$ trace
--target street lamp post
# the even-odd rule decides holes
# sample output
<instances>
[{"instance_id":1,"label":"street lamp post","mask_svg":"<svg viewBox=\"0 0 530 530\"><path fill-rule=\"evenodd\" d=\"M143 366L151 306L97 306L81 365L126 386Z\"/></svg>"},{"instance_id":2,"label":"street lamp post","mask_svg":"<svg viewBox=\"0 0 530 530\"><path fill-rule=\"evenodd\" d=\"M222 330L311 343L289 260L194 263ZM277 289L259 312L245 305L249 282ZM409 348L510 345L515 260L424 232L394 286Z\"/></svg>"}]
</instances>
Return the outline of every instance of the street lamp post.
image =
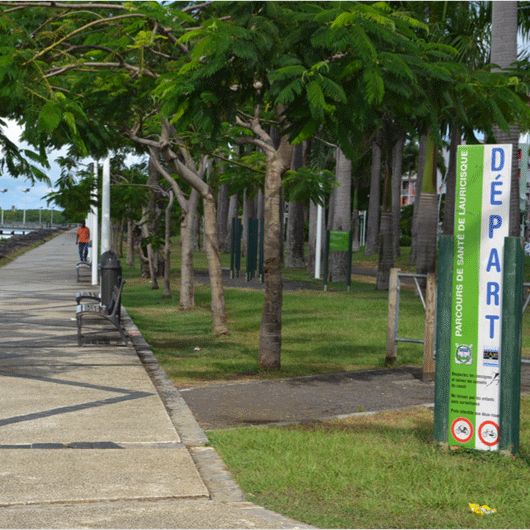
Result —
<instances>
[{"instance_id":1,"label":"street lamp post","mask_svg":"<svg viewBox=\"0 0 530 530\"><path fill-rule=\"evenodd\" d=\"M39 210L39 225L43 226L42 225L42 205Z\"/></svg>"},{"instance_id":2,"label":"street lamp post","mask_svg":"<svg viewBox=\"0 0 530 530\"><path fill-rule=\"evenodd\" d=\"M3 228L4 222L4 209L0 206L1 215L1 219L0 226L2 226ZM9 190L5 189L1 189L0 192L1 193L5 193Z\"/></svg>"},{"instance_id":3,"label":"street lamp post","mask_svg":"<svg viewBox=\"0 0 530 530\"><path fill-rule=\"evenodd\" d=\"M27 226L26 225L26 206L24 203L23 212L23 227ZM30 188L26 188L21 191L24 193L28 193L30 190Z\"/></svg>"}]
</instances>

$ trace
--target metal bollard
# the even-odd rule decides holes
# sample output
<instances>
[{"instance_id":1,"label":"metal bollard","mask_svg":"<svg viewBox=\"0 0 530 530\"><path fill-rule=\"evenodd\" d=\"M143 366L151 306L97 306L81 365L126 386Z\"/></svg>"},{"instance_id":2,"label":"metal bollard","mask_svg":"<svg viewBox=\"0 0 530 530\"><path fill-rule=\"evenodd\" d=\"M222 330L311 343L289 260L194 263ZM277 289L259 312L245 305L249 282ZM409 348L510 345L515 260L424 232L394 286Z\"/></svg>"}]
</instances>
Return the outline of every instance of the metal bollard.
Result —
<instances>
[{"instance_id":1,"label":"metal bollard","mask_svg":"<svg viewBox=\"0 0 530 530\"><path fill-rule=\"evenodd\" d=\"M110 303L113 295L113 290L115 286L118 286L122 278L122 271L120 263L116 255L113 251L109 250L101 255L100 267L101 289L101 304L107 307Z\"/></svg>"}]
</instances>

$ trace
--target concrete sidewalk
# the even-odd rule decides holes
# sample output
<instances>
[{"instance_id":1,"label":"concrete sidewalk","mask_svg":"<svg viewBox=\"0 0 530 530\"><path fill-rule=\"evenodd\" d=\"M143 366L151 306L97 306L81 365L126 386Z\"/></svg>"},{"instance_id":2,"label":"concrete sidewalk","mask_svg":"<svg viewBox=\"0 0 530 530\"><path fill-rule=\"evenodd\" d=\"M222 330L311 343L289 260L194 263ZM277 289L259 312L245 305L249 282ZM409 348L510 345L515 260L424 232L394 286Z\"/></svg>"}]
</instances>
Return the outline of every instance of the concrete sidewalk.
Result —
<instances>
[{"instance_id":1,"label":"concrete sidewalk","mask_svg":"<svg viewBox=\"0 0 530 530\"><path fill-rule=\"evenodd\" d=\"M0 528L63 528L70 527L113 528L284 528L302 525L244 501L216 453L206 445L207 440L176 390L167 381L135 327L129 324L129 329L144 361L140 360L134 346L77 346L74 293L81 287L76 281L75 268L77 252L71 231L27 253L0 270L0 475Z\"/></svg>"}]
</instances>

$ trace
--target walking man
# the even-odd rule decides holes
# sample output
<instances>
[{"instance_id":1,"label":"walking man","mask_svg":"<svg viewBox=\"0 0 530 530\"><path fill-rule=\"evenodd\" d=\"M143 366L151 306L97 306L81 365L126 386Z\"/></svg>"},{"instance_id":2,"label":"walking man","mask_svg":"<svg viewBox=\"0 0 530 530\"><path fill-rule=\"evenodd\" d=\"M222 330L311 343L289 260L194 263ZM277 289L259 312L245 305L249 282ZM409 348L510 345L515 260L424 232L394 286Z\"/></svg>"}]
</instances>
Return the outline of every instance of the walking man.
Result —
<instances>
[{"instance_id":1,"label":"walking man","mask_svg":"<svg viewBox=\"0 0 530 530\"><path fill-rule=\"evenodd\" d=\"M89 228L85 226L85 221L82 221L79 227L76 232L76 244L78 244L80 261L83 262L87 262L88 247L90 240L90 232Z\"/></svg>"}]
</instances>

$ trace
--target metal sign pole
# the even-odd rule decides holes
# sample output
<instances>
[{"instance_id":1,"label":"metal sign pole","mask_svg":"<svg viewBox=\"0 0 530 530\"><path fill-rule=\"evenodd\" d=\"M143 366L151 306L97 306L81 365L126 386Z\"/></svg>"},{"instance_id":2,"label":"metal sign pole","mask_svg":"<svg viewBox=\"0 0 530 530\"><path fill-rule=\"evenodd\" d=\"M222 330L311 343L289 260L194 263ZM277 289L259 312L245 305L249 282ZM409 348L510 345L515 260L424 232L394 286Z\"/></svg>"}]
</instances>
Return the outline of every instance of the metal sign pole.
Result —
<instances>
[{"instance_id":1,"label":"metal sign pole","mask_svg":"<svg viewBox=\"0 0 530 530\"><path fill-rule=\"evenodd\" d=\"M94 160L94 175L96 183L95 189L92 193L92 198L95 203L91 209L91 213L92 223L90 227L91 233L92 249L91 262L92 267L91 272L91 281L92 285L98 285L98 270L99 248L99 215L97 203L98 197L98 164L97 160Z\"/></svg>"},{"instance_id":2,"label":"metal sign pole","mask_svg":"<svg viewBox=\"0 0 530 530\"><path fill-rule=\"evenodd\" d=\"M319 204L317 207L317 227L316 234L315 257L315 270L314 277L319 280L321 276L322 242L322 227L323 207Z\"/></svg>"}]
</instances>

